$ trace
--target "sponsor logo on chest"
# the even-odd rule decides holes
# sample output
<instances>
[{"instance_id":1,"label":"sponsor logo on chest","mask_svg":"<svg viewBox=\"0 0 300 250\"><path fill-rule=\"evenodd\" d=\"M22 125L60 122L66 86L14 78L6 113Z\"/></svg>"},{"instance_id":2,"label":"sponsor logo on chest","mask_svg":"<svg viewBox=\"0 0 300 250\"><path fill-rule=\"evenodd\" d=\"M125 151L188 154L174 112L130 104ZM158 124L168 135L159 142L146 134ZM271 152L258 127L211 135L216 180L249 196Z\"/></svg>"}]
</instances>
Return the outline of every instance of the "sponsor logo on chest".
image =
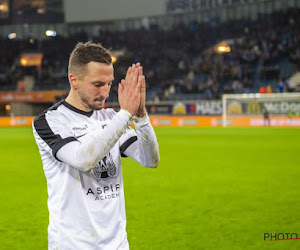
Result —
<instances>
[{"instance_id":1,"label":"sponsor logo on chest","mask_svg":"<svg viewBox=\"0 0 300 250\"><path fill-rule=\"evenodd\" d=\"M98 182L102 179L110 179L114 178L114 180L117 176L117 169L112 157L111 153L109 152L102 160L97 163L93 169L93 172Z\"/></svg>"}]
</instances>

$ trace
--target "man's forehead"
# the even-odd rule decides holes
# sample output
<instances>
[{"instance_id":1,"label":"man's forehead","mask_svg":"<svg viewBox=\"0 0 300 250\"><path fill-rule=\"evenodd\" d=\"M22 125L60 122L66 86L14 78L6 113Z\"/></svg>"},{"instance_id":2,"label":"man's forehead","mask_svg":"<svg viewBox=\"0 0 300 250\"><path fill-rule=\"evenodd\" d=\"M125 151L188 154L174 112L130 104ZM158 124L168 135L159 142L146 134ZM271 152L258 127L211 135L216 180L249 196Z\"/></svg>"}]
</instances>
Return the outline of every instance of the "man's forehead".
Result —
<instances>
[{"instance_id":1,"label":"man's forehead","mask_svg":"<svg viewBox=\"0 0 300 250\"><path fill-rule=\"evenodd\" d=\"M109 65L104 63L95 62L91 62L87 64L87 75L104 75L104 76L113 78L114 69L112 64Z\"/></svg>"},{"instance_id":2,"label":"man's forehead","mask_svg":"<svg viewBox=\"0 0 300 250\"><path fill-rule=\"evenodd\" d=\"M100 62L92 61L88 63L87 66L90 69L95 69L110 70L108 69L113 70L113 64L101 63L103 62Z\"/></svg>"}]
</instances>

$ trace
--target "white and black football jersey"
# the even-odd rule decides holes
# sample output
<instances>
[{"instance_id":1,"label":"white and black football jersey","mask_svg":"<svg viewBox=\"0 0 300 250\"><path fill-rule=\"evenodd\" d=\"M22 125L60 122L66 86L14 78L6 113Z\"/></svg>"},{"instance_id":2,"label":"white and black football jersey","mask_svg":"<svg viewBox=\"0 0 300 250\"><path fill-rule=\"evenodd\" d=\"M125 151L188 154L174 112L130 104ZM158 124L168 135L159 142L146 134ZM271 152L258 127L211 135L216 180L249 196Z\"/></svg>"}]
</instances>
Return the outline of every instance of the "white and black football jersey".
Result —
<instances>
[{"instance_id":1,"label":"white and black football jersey","mask_svg":"<svg viewBox=\"0 0 300 250\"><path fill-rule=\"evenodd\" d=\"M36 117L33 123L33 133L40 152L47 181L49 218L48 237L48 249L129 249L129 245L127 240L125 206L123 182L121 164L121 156L130 157L145 167L156 167L159 161L159 154L157 140L155 134L148 117L142 118L135 123L136 131L129 126L131 116L127 111L123 110L116 112L112 109L105 109L88 112L76 109L65 101L61 101Z\"/></svg>"}]
</instances>

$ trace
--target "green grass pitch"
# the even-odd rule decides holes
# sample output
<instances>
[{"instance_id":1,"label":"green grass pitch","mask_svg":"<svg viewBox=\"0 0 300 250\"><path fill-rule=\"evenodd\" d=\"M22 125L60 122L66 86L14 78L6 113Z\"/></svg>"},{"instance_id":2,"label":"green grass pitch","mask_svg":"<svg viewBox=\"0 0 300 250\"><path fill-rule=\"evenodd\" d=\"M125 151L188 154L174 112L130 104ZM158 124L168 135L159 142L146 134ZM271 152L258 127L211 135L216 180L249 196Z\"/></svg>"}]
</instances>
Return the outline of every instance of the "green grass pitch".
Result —
<instances>
[{"instance_id":1,"label":"green grass pitch","mask_svg":"<svg viewBox=\"0 0 300 250\"><path fill-rule=\"evenodd\" d=\"M127 217L127 229L130 246L132 250L147 249L273 249L300 249L300 240L290 240L274 241L264 240L264 233L297 233L300 238L300 129L269 128L156 128L162 161L157 169L145 169L130 159L123 159L123 171L125 186ZM0 249L47 249L47 229L48 219L46 183L39 154L32 135L31 128L0 128L0 203Z\"/></svg>"}]
</instances>

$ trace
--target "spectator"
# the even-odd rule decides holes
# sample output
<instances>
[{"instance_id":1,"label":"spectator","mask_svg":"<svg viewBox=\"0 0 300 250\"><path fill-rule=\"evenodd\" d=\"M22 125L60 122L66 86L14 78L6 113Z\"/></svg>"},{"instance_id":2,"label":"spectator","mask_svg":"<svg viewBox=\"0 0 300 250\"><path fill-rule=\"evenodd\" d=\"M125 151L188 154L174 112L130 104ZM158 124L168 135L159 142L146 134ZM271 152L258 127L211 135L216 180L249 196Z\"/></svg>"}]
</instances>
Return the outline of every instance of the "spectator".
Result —
<instances>
[{"instance_id":1,"label":"spectator","mask_svg":"<svg viewBox=\"0 0 300 250\"><path fill-rule=\"evenodd\" d=\"M279 93L283 93L285 89L284 82L282 77L279 77L278 86L278 91Z\"/></svg>"},{"instance_id":2,"label":"spectator","mask_svg":"<svg viewBox=\"0 0 300 250\"><path fill-rule=\"evenodd\" d=\"M266 92L266 87L263 85L262 85L259 90L260 95L261 94L265 94Z\"/></svg>"}]
</instances>

